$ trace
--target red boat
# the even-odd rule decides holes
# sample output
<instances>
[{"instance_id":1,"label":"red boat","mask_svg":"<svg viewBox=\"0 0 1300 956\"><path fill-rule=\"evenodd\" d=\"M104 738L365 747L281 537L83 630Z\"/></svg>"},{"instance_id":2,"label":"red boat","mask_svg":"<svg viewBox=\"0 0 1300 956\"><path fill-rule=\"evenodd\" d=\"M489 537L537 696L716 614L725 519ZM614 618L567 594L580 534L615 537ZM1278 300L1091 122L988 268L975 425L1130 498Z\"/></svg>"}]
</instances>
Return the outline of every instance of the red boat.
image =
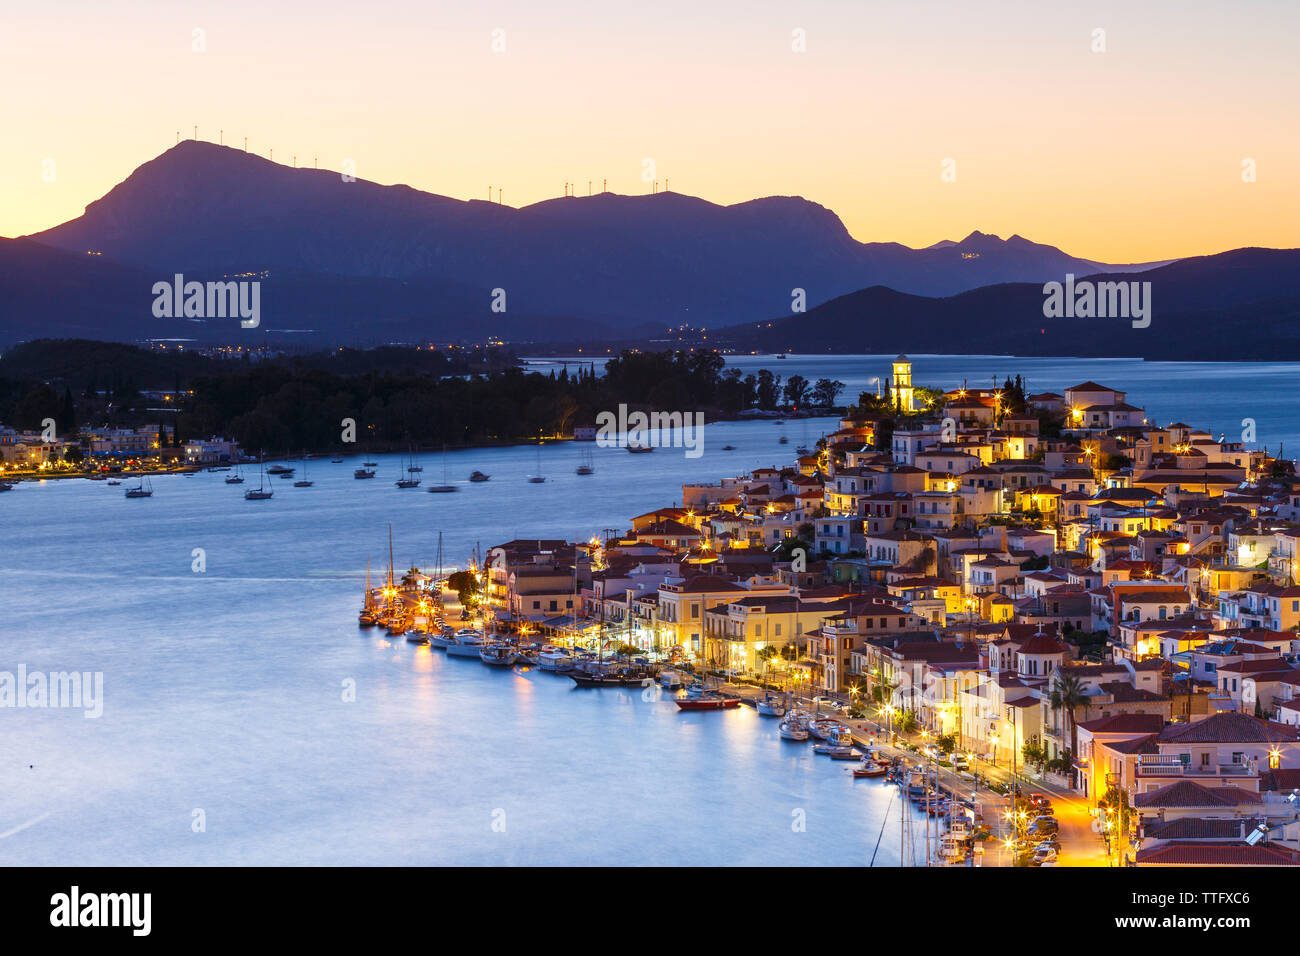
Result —
<instances>
[{"instance_id":1,"label":"red boat","mask_svg":"<svg viewBox=\"0 0 1300 956\"><path fill-rule=\"evenodd\" d=\"M710 694L701 696L676 699L677 706L683 710L709 710L733 708L738 707L741 702L739 698L729 698L719 695Z\"/></svg>"},{"instance_id":2,"label":"red boat","mask_svg":"<svg viewBox=\"0 0 1300 956\"><path fill-rule=\"evenodd\" d=\"M888 767L884 764L874 763L867 766L862 766L853 768L853 773L854 777L863 778L877 777L885 775L888 771Z\"/></svg>"}]
</instances>

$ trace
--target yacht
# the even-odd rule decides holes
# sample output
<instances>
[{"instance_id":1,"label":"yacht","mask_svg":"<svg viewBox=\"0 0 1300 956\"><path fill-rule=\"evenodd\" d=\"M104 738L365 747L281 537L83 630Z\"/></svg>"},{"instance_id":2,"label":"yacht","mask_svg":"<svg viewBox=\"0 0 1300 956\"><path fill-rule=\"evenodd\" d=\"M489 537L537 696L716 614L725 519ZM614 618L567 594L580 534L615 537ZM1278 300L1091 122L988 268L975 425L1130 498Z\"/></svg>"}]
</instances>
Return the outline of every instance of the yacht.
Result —
<instances>
[{"instance_id":1,"label":"yacht","mask_svg":"<svg viewBox=\"0 0 1300 956\"><path fill-rule=\"evenodd\" d=\"M269 499L273 496L273 492L271 488L266 486L265 479L267 473L264 469L259 469L259 486L255 489L251 488L245 491L244 496L246 500L265 500Z\"/></svg>"},{"instance_id":2,"label":"yacht","mask_svg":"<svg viewBox=\"0 0 1300 956\"><path fill-rule=\"evenodd\" d=\"M450 656L473 657L479 657L479 653L483 643L483 635L479 632L469 629L461 629L452 636L453 643L447 645L446 650Z\"/></svg>"},{"instance_id":3,"label":"yacht","mask_svg":"<svg viewBox=\"0 0 1300 956\"><path fill-rule=\"evenodd\" d=\"M354 479L373 479L376 473L373 469L369 469L362 467L354 470Z\"/></svg>"},{"instance_id":4,"label":"yacht","mask_svg":"<svg viewBox=\"0 0 1300 956\"><path fill-rule=\"evenodd\" d=\"M475 483L485 482L490 480L490 476L480 471L474 470L469 477L469 481Z\"/></svg>"}]
</instances>

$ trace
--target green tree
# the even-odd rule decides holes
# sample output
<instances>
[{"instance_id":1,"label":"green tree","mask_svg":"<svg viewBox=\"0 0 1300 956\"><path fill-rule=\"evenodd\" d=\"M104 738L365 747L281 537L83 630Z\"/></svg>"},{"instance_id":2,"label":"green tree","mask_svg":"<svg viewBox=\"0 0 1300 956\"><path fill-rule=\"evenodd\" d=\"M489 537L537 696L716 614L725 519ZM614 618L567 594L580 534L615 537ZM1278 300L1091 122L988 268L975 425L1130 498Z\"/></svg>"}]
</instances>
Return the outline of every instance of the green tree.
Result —
<instances>
[{"instance_id":1,"label":"green tree","mask_svg":"<svg viewBox=\"0 0 1300 956\"><path fill-rule=\"evenodd\" d=\"M1074 717L1076 708L1086 703L1087 699L1081 680L1078 676L1058 669L1055 673L1052 689L1049 696L1049 704L1055 711L1064 710L1070 733L1071 744L1070 749L1071 753L1077 753L1077 727Z\"/></svg>"}]
</instances>

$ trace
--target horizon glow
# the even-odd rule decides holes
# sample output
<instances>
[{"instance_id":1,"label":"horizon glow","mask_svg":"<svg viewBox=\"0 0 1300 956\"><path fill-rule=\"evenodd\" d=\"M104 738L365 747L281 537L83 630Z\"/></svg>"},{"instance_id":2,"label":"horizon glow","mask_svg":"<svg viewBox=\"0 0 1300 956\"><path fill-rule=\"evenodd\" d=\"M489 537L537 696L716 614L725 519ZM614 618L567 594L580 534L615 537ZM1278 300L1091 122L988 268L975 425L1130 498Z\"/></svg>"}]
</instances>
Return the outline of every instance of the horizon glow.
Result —
<instances>
[{"instance_id":1,"label":"horizon glow","mask_svg":"<svg viewBox=\"0 0 1300 956\"><path fill-rule=\"evenodd\" d=\"M282 163L336 169L352 158L359 178L466 199L487 199L489 185L514 207L562 196L565 181L629 195L651 192L641 177L643 159L653 158L660 186L725 205L769 195L799 195L837 212L854 239L923 246L975 232L1027 237L1091 260L1124 263L1209 254L1241 246L1300 247L1300 80L1290 43L1300 29L1300 6L1274 1L1228 7L1206 2L1098 3L1084 10L1046 9L1030 2L920 4L878 9L832 0L801 4L722 0L707 10L680 1L616 11L590 1L537 7L510 0L431 10L414 0L353 4L167 3L149 0L101 5L71 0L54 6L11 9L0 20L0 58L8 85L0 169L0 235L23 236L67 221L176 141L176 134L241 146ZM1245 159L1256 162L1257 182L1241 181ZM1092 52L1094 28L1105 30L1105 52ZM956 180L942 179L944 159L955 159ZM795 30L805 30L805 52L795 52ZM194 51L194 29L203 30L204 51Z\"/></svg>"}]
</instances>

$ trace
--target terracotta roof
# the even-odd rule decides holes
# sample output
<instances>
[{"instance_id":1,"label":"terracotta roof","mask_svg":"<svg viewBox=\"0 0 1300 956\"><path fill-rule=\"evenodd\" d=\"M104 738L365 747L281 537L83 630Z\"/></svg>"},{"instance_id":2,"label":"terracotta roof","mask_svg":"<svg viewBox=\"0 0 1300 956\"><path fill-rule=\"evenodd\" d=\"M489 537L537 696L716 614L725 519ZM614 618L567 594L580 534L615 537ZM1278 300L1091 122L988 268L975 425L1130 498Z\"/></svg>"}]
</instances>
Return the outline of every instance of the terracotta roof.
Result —
<instances>
[{"instance_id":1,"label":"terracotta roof","mask_svg":"<svg viewBox=\"0 0 1300 956\"><path fill-rule=\"evenodd\" d=\"M1257 793L1236 787L1207 787L1192 780L1180 780L1155 790L1135 795L1133 799L1135 807L1172 808L1232 808L1247 804L1257 804L1262 802L1262 797Z\"/></svg>"},{"instance_id":2,"label":"terracotta roof","mask_svg":"<svg viewBox=\"0 0 1300 956\"><path fill-rule=\"evenodd\" d=\"M1300 866L1300 853L1275 844L1261 843L1251 846L1242 842L1228 843L1203 843L1174 841L1160 846L1142 848L1136 855L1135 860L1138 865L1227 866Z\"/></svg>"},{"instance_id":3,"label":"terracotta roof","mask_svg":"<svg viewBox=\"0 0 1300 956\"><path fill-rule=\"evenodd\" d=\"M1171 724L1160 733L1161 742L1176 743L1270 743L1300 739L1300 729L1293 726L1270 722L1237 712L1225 712L1212 715L1196 722L1185 724Z\"/></svg>"}]
</instances>

